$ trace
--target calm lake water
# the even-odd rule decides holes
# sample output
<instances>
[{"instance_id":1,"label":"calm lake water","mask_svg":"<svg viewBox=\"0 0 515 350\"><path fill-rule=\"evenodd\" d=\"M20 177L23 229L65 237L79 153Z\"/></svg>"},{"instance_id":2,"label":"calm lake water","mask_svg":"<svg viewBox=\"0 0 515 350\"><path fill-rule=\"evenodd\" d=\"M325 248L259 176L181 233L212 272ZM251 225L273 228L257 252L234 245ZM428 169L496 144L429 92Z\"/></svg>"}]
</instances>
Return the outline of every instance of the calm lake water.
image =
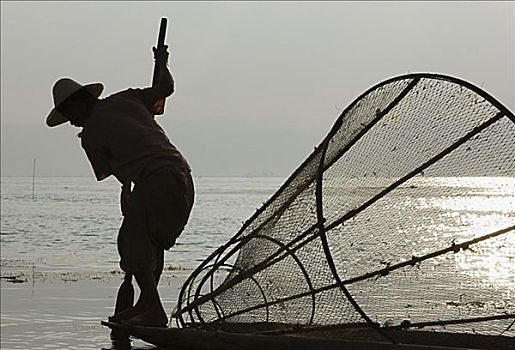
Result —
<instances>
[{"instance_id":1,"label":"calm lake water","mask_svg":"<svg viewBox=\"0 0 515 350\"><path fill-rule=\"evenodd\" d=\"M99 183L91 178L36 178L33 197L32 178L1 178L1 254L2 276L18 276L27 282L16 284L2 278L2 349L89 349L110 348L108 332L99 325L99 321L110 314L121 275L114 273L119 270L116 237L122 218L118 202L120 186L113 178ZM423 180L386 203L384 208L399 209L399 215L384 218L384 231L397 230L396 234L401 237L413 228L400 222L412 222L419 235L419 247L423 247L423 242L441 242L447 245L452 236L467 239L515 224L515 178L442 178ZM191 271L213 251L237 232L245 221L280 187L286 178L203 178L194 178L196 189L196 200L188 226L173 248L165 256L166 275L160 288L165 308L170 311L174 307L181 284ZM488 285L488 290L502 300L507 309L514 308L515 286L515 234L513 231L494 240L495 246L485 243L480 250L456 256L450 263L459 267L467 279L473 278L477 283L474 288ZM355 235L357 243L363 236L358 232L343 232L353 227L351 222L339 234ZM452 305L442 298L442 305L452 307L461 301L452 299ZM352 273L352 266L346 266L346 273ZM343 193L349 189L341 188L334 191ZM149 347L139 342L138 349ZM363 270L365 262L355 265ZM344 262L346 256L334 256ZM409 218L423 218L416 223ZM428 285L435 281L428 278ZM434 191L425 191L430 186ZM462 307L470 307L464 302ZM459 233L455 228L461 226Z\"/></svg>"},{"instance_id":2,"label":"calm lake water","mask_svg":"<svg viewBox=\"0 0 515 350\"><path fill-rule=\"evenodd\" d=\"M39 271L109 271L118 269L118 254L116 246L116 239L122 219L119 204L119 183L112 178L99 183L91 178L82 177L78 178L37 178L32 198L32 178L2 178L1 187L1 239L2 261L9 264L32 265ZM284 179L280 178L195 178L196 199L188 225L176 244L166 255L166 266L176 269L191 269L200 263L208 254L235 234L242 224L280 185Z\"/></svg>"},{"instance_id":3,"label":"calm lake water","mask_svg":"<svg viewBox=\"0 0 515 350\"><path fill-rule=\"evenodd\" d=\"M123 276L119 273L116 238L122 218L118 201L120 188L118 182L112 178L98 183L92 178L37 178L32 193L32 178L1 178L1 277L16 277L16 279L2 278L0 282L1 290L1 349L128 349L127 344L110 343L109 330L99 324L101 320L112 314L117 289ZM235 234L242 224L282 184L283 178L195 178L196 200L189 223L176 245L165 256L166 269L159 288L164 307L169 313L173 310L182 284L191 271L209 254ZM133 349L156 349L143 341L133 340Z\"/></svg>"}]
</instances>

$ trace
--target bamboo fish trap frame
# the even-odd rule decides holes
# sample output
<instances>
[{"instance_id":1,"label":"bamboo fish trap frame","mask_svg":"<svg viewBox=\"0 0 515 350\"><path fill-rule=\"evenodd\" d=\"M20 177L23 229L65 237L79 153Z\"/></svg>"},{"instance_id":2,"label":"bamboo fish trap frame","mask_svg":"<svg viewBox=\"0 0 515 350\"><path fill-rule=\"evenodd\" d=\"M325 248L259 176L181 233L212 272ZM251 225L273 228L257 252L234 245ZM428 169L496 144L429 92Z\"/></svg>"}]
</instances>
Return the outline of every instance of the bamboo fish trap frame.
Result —
<instances>
[{"instance_id":1,"label":"bamboo fish trap frame","mask_svg":"<svg viewBox=\"0 0 515 350\"><path fill-rule=\"evenodd\" d=\"M438 74L420 73L395 77L378 84L361 95L345 109L325 138L267 202L255 213L229 241L214 252L192 273L181 290L177 307L173 315L178 326L221 331L330 338L375 339L390 342L404 341L413 329L421 336L439 334L495 336L499 340L515 336L515 118L512 112L483 90L463 80ZM466 264L486 265L480 259L485 256L503 256L509 267L502 283L490 285L468 269ZM475 191L474 181L498 184L490 188L502 201L497 208L467 214L467 201L483 201L485 206L496 206L489 199L489 193ZM435 197L448 205L431 202ZM487 223L479 218L491 215Z\"/></svg>"}]
</instances>

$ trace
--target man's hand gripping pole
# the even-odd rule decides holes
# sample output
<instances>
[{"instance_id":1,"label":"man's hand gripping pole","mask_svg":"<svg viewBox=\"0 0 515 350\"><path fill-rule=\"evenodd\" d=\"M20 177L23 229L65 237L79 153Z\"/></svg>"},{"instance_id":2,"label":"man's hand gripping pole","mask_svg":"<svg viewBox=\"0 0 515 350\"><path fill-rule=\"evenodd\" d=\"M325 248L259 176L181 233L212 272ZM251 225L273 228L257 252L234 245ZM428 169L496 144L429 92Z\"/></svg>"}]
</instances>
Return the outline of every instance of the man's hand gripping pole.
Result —
<instances>
[{"instance_id":1,"label":"man's hand gripping pole","mask_svg":"<svg viewBox=\"0 0 515 350\"><path fill-rule=\"evenodd\" d=\"M162 17L160 24L157 44L156 49L159 50L165 46L165 38L167 27L167 17ZM165 98L160 100L156 101L154 110L156 115L162 115L164 112ZM155 86L157 84L159 75L159 64L156 60L154 67L152 83L152 86Z\"/></svg>"}]
</instances>

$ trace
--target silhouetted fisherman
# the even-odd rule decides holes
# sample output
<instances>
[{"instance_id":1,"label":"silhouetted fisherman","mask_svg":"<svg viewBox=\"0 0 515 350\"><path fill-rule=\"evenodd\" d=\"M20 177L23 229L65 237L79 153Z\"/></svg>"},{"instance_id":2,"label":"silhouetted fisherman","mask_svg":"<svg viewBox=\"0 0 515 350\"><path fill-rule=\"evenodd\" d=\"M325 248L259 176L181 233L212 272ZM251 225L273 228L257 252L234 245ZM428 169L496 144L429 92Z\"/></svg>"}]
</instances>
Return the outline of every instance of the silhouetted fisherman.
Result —
<instances>
[{"instance_id":1,"label":"silhouetted fisherman","mask_svg":"<svg viewBox=\"0 0 515 350\"><path fill-rule=\"evenodd\" d=\"M98 100L104 86L99 83L82 85L68 78L58 79L53 88L54 108L47 117L46 124L52 127L69 121L73 126L82 127L81 142L99 182L113 174L122 184L120 200L124 218L118 236L118 248L121 268L126 272L126 278L120 289L115 316L109 317L111 321L132 325L166 326L168 321L157 290L157 285L163 269L164 251L171 248L187 223L194 200L194 188L189 166L186 160L169 140L163 130L154 119L154 115L163 113L163 100L174 92L174 82L167 65L169 53L166 46L153 48L158 74L158 82L152 87L141 89L128 89ZM135 277L141 293L136 305L132 307L131 283L131 274ZM119 311L125 305L128 309ZM131 193L131 183L135 184Z\"/></svg>"}]
</instances>

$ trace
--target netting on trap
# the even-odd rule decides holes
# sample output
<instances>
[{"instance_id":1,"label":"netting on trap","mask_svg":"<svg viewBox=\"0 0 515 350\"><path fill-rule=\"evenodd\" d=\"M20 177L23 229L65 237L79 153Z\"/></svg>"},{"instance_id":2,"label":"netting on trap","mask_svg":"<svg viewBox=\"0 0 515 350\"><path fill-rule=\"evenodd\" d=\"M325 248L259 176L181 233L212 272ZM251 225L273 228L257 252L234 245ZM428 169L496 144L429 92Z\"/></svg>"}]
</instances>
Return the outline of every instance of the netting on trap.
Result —
<instances>
[{"instance_id":1,"label":"netting on trap","mask_svg":"<svg viewBox=\"0 0 515 350\"><path fill-rule=\"evenodd\" d=\"M301 329L317 331L368 327L380 333L385 329L412 329L493 335L515 335L515 148L515 116L488 94L470 83L448 76L422 73L399 76L380 83L365 92L345 109L323 141L277 191L243 226L237 234L205 260L191 275L182 288L174 316L179 326L196 325L215 329L227 327L258 331L297 332Z\"/></svg>"}]
</instances>

